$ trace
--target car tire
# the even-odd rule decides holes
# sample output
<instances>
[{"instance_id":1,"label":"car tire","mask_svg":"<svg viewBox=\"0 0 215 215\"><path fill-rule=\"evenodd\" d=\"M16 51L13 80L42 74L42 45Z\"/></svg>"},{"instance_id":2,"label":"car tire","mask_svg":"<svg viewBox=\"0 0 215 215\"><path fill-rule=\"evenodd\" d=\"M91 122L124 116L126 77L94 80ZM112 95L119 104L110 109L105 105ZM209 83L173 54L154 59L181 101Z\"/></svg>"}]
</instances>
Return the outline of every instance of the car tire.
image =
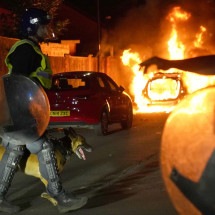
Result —
<instances>
[{"instance_id":1,"label":"car tire","mask_svg":"<svg viewBox=\"0 0 215 215\"><path fill-rule=\"evenodd\" d=\"M103 111L101 115L100 123L94 126L96 127L94 127L96 135L99 136L107 135L108 131L108 115L106 111Z\"/></svg>"},{"instance_id":2,"label":"car tire","mask_svg":"<svg viewBox=\"0 0 215 215\"><path fill-rule=\"evenodd\" d=\"M121 121L121 125L122 129L130 129L132 127L133 119L133 109L131 103L128 108L127 115L126 119Z\"/></svg>"}]
</instances>

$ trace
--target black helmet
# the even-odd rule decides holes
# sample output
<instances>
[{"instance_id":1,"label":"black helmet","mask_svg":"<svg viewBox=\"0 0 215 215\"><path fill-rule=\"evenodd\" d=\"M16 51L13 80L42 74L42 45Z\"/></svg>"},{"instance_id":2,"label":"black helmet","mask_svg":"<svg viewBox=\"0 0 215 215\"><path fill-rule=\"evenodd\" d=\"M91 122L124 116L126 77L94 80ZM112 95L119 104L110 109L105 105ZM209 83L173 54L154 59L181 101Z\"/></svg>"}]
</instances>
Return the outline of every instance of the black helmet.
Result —
<instances>
[{"instance_id":1,"label":"black helmet","mask_svg":"<svg viewBox=\"0 0 215 215\"><path fill-rule=\"evenodd\" d=\"M47 25L49 24L51 20L51 16L45 11L41 9L35 8L28 8L30 9L26 9L22 17L21 18L21 34L24 36L32 36L36 34L38 26L41 25Z\"/></svg>"}]
</instances>

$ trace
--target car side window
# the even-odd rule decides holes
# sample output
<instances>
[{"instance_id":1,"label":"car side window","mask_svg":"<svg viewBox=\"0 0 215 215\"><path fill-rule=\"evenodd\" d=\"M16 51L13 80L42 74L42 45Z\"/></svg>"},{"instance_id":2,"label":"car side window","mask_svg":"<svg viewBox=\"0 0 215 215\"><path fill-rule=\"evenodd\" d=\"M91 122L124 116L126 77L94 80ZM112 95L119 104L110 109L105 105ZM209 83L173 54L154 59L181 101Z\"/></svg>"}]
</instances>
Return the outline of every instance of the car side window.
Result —
<instances>
[{"instance_id":1,"label":"car side window","mask_svg":"<svg viewBox=\"0 0 215 215\"><path fill-rule=\"evenodd\" d=\"M55 89L59 89L59 79L56 79L52 81L52 88Z\"/></svg>"},{"instance_id":2,"label":"car side window","mask_svg":"<svg viewBox=\"0 0 215 215\"><path fill-rule=\"evenodd\" d=\"M72 86L68 84L68 80L66 78L62 78L61 80L60 78L59 87L61 89L70 89L71 87Z\"/></svg>"},{"instance_id":3,"label":"car side window","mask_svg":"<svg viewBox=\"0 0 215 215\"><path fill-rule=\"evenodd\" d=\"M59 79L55 79L53 82L53 84L52 88L55 89L62 89L63 90L72 89L72 84L71 86L68 82L68 79L66 78L57 78Z\"/></svg>"},{"instance_id":4,"label":"car side window","mask_svg":"<svg viewBox=\"0 0 215 215\"><path fill-rule=\"evenodd\" d=\"M113 80L108 77L107 80L107 82L111 91L117 91L118 90L118 86Z\"/></svg>"},{"instance_id":5,"label":"car side window","mask_svg":"<svg viewBox=\"0 0 215 215\"><path fill-rule=\"evenodd\" d=\"M101 77L97 77L98 83L101 88L105 88L105 84L102 78Z\"/></svg>"}]
</instances>

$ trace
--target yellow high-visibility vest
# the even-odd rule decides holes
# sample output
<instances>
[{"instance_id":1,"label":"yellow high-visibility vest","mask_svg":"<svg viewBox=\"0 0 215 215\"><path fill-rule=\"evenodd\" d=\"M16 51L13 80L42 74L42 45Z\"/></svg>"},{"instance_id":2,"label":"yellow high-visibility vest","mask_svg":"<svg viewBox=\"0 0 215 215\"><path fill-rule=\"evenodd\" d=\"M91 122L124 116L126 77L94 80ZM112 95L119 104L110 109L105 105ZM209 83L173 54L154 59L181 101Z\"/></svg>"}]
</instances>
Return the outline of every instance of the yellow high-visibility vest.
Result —
<instances>
[{"instance_id":1,"label":"yellow high-visibility vest","mask_svg":"<svg viewBox=\"0 0 215 215\"><path fill-rule=\"evenodd\" d=\"M52 80L52 72L49 61L47 56L43 54L39 47L35 45L32 41L25 39L21 40L20 40L13 45L7 55L5 59L6 67L7 65L9 72L8 70L9 75L12 71L13 66L12 65L9 60L9 58L8 56L15 51L15 50L18 46L23 44L26 43L30 44L38 54L42 57L41 64L36 70L31 73L29 77L32 78L37 78L40 82L43 87L47 89L49 89L51 88Z\"/></svg>"}]
</instances>

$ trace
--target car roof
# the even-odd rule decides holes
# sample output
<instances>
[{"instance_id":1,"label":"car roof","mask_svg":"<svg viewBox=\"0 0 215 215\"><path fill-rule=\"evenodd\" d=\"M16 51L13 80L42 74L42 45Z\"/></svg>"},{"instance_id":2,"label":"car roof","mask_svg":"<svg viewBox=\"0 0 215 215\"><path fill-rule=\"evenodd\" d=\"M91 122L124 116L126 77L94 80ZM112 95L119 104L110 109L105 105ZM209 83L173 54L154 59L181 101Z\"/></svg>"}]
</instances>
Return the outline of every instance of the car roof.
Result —
<instances>
[{"instance_id":1,"label":"car roof","mask_svg":"<svg viewBox=\"0 0 215 215\"><path fill-rule=\"evenodd\" d=\"M176 73L178 72L174 73L167 73L157 72L159 73L155 73L154 76L153 76L147 81L152 81L158 79L166 78L170 78L180 80L181 78L181 73Z\"/></svg>"}]
</instances>

